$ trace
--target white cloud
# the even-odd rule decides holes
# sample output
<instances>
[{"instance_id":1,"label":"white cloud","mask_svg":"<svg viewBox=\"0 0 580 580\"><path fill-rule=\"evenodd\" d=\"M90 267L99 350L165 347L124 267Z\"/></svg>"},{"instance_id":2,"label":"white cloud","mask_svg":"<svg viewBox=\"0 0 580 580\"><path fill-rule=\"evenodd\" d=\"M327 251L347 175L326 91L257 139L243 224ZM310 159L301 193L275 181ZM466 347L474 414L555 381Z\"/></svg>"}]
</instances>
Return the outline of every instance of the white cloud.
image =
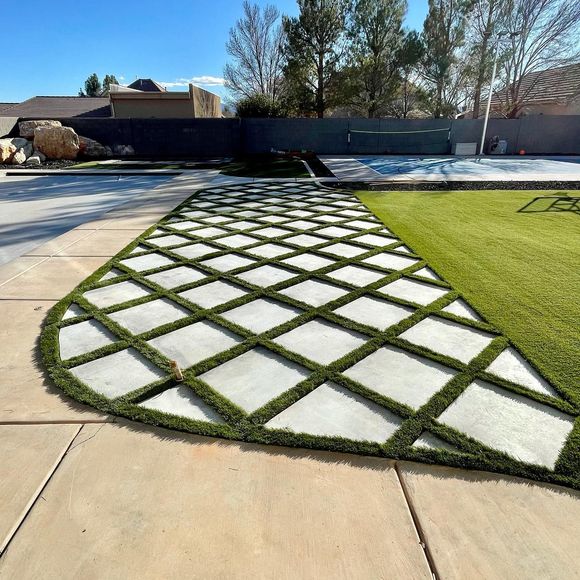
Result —
<instances>
[{"instance_id":1,"label":"white cloud","mask_svg":"<svg viewBox=\"0 0 580 580\"><path fill-rule=\"evenodd\" d=\"M197 85L212 87L223 86L225 82L224 78L206 75L189 78L179 78L172 82L160 82L161 85L168 88L179 87L187 87L190 83Z\"/></svg>"}]
</instances>

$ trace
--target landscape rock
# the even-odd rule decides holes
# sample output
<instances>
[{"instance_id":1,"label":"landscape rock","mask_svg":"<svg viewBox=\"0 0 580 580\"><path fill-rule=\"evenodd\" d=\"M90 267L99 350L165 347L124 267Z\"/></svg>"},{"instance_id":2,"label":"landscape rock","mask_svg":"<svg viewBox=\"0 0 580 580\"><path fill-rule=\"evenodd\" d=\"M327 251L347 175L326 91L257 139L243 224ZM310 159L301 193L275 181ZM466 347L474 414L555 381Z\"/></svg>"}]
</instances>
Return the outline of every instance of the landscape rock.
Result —
<instances>
[{"instance_id":1,"label":"landscape rock","mask_svg":"<svg viewBox=\"0 0 580 580\"><path fill-rule=\"evenodd\" d=\"M27 159L27 156L24 150L25 149L18 149L14 154L12 157L11 162L14 165L21 165L25 163Z\"/></svg>"},{"instance_id":2,"label":"landscape rock","mask_svg":"<svg viewBox=\"0 0 580 580\"><path fill-rule=\"evenodd\" d=\"M34 132L36 128L41 127L61 127L62 125L60 121L52 120L31 120L29 121L23 121L19 122L19 133L21 137L27 138L31 139L34 138Z\"/></svg>"},{"instance_id":3,"label":"landscape rock","mask_svg":"<svg viewBox=\"0 0 580 580\"><path fill-rule=\"evenodd\" d=\"M100 143L95 140L85 137L79 135L80 153L83 155L90 158L98 158L107 157L108 155L107 147L104 146Z\"/></svg>"},{"instance_id":4,"label":"landscape rock","mask_svg":"<svg viewBox=\"0 0 580 580\"><path fill-rule=\"evenodd\" d=\"M133 147L130 145L116 145L113 147L113 151L115 155L124 156L128 156L135 155L135 151Z\"/></svg>"},{"instance_id":5,"label":"landscape rock","mask_svg":"<svg viewBox=\"0 0 580 580\"><path fill-rule=\"evenodd\" d=\"M33 152L32 156L37 157L39 158L41 163L44 163L46 160L46 156L40 151L36 149Z\"/></svg>"},{"instance_id":6,"label":"landscape rock","mask_svg":"<svg viewBox=\"0 0 580 580\"><path fill-rule=\"evenodd\" d=\"M32 155L26 160L25 165L28 166L39 166L43 163L38 155Z\"/></svg>"},{"instance_id":7,"label":"landscape rock","mask_svg":"<svg viewBox=\"0 0 580 580\"><path fill-rule=\"evenodd\" d=\"M31 146L31 144L27 139L19 137L17 137L11 139L12 143L17 149L25 148L30 144Z\"/></svg>"},{"instance_id":8,"label":"landscape rock","mask_svg":"<svg viewBox=\"0 0 580 580\"><path fill-rule=\"evenodd\" d=\"M40 126L35 129L34 134L34 148L42 152L47 158L54 159L68 159L73 160L77 157L80 147L79 138L75 131L70 127L54 126Z\"/></svg>"},{"instance_id":9,"label":"landscape rock","mask_svg":"<svg viewBox=\"0 0 580 580\"><path fill-rule=\"evenodd\" d=\"M0 139L0 163L9 162L12 157L17 150L17 147L13 144L11 139Z\"/></svg>"}]
</instances>

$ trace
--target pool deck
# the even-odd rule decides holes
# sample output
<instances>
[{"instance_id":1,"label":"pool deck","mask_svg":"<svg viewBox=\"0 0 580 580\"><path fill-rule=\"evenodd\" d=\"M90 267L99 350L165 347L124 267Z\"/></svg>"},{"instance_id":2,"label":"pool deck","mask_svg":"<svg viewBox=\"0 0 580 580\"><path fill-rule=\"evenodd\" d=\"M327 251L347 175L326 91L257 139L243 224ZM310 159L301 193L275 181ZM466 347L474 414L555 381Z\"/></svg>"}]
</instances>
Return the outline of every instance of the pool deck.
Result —
<instances>
[{"instance_id":1,"label":"pool deck","mask_svg":"<svg viewBox=\"0 0 580 580\"><path fill-rule=\"evenodd\" d=\"M518 182L523 181L545 182L556 181L580 181L580 156L556 157L528 157L512 156L492 157L473 157L433 156L429 157L407 156L382 156L362 155L360 156L320 156L321 160L340 181L395 182L419 181L423 182L510 181Z\"/></svg>"}]
</instances>

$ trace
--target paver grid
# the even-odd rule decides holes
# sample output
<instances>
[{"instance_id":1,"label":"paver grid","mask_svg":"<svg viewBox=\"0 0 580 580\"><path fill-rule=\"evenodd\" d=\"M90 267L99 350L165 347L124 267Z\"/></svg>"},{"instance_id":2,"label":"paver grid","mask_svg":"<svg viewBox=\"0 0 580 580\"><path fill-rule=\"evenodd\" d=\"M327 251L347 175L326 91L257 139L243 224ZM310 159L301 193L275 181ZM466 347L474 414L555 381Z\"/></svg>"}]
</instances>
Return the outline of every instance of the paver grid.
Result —
<instances>
[{"instance_id":1,"label":"paver grid","mask_svg":"<svg viewBox=\"0 0 580 580\"><path fill-rule=\"evenodd\" d=\"M516 349L477 313L417 255L381 223L351 194L307 184L261 184L203 189L157 224L82 284L52 311L42 341L45 361L58 384L77 399L113 413L182 430L250 441L349 451L502 471L572 485L575 474L566 472L566 463L558 461L572 452L569 435L578 412L517 353L520 368L495 375L486 370L499 355ZM482 411L493 428L495 396L530 401L539 414L515 419L511 432L526 431L530 449L510 444L510 440L478 439L477 425ZM117 338L64 361L59 358L58 331L93 318ZM146 318L147 304L161 304L174 307L159 324L124 325L123 311L134 308ZM116 354L129 349L143 359L143 381L134 376L127 383L123 368L110 368ZM176 388L169 361L180 360L191 397L169 398L171 404L164 408L161 394ZM470 408L465 396L477 383L502 391L489 390L486 409ZM83 368L100 364L105 380L80 382L75 376L87 376ZM464 409L465 420L448 424L437 417L456 408ZM201 323L213 329L207 346L204 333L189 333ZM552 436L546 444L538 430L545 427ZM176 400L191 407L177 415ZM161 372L152 383L150 363ZM121 275L107 279L105 275L112 267ZM215 412L222 420L199 420ZM425 339L425 328L438 330ZM145 250L136 256L132 252L137 246ZM115 284L121 289L115 301Z\"/></svg>"}]
</instances>

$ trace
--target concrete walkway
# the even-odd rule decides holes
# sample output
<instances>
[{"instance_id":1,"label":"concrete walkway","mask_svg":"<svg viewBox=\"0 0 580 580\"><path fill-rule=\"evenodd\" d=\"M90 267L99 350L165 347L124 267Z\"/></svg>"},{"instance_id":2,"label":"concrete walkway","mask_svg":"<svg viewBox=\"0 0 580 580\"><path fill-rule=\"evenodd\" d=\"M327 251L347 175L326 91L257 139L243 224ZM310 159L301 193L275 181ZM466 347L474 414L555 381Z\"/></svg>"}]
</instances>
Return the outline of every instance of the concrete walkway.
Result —
<instances>
[{"instance_id":1,"label":"concrete walkway","mask_svg":"<svg viewBox=\"0 0 580 580\"><path fill-rule=\"evenodd\" d=\"M24 256L0 267L0 459L0 578L153 578L166 577L237 578L427 578L564 578L579 578L580 494L566 489L482 473L338 454L251 445L180 434L113 419L70 401L53 388L38 365L37 337L45 314L52 305L127 243L202 185L207 178L201 174L172 180L167 186L70 231L87 233L78 241L54 239L42 255Z\"/></svg>"}]
</instances>

